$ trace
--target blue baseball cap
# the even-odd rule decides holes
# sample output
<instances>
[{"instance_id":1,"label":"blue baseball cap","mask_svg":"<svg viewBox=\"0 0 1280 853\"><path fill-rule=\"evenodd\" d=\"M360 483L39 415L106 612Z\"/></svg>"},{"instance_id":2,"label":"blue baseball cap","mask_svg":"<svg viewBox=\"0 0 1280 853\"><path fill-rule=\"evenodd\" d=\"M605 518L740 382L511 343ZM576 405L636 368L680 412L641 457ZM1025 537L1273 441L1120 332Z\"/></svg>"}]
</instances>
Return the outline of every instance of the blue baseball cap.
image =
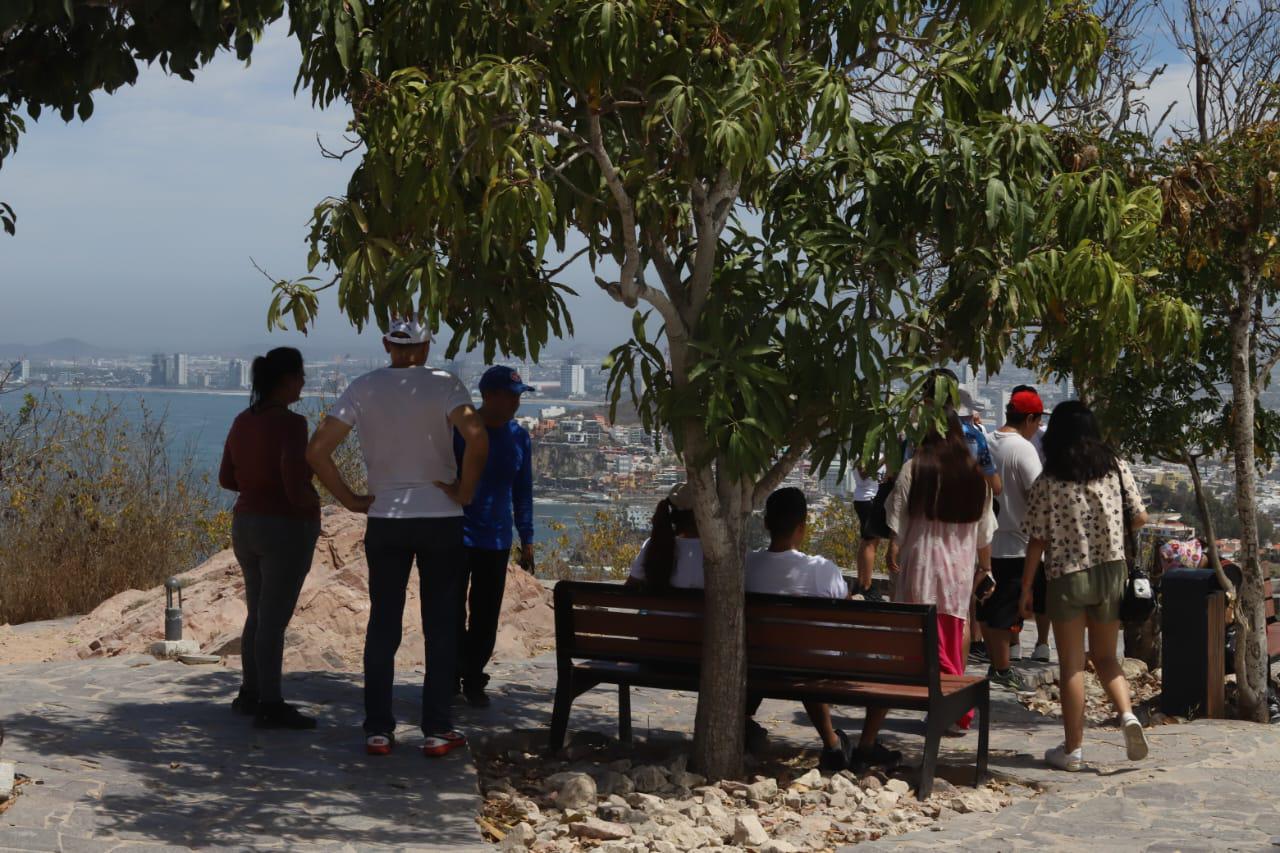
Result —
<instances>
[{"instance_id":1,"label":"blue baseball cap","mask_svg":"<svg viewBox=\"0 0 1280 853\"><path fill-rule=\"evenodd\" d=\"M519 373L514 369L503 366L493 366L486 370L479 381L479 390L483 392L493 390L506 390L516 394L520 394L537 390L532 386L524 383Z\"/></svg>"}]
</instances>

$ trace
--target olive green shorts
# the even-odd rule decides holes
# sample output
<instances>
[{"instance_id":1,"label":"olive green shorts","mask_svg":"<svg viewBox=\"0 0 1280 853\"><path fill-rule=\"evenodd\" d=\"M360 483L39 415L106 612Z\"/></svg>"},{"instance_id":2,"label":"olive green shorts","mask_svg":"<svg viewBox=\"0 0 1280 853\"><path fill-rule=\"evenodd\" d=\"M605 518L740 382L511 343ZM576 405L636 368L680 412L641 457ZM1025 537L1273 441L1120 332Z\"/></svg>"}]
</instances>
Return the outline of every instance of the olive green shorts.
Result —
<instances>
[{"instance_id":1,"label":"olive green shorts","mask_svg":"<svg viewBox=\"0 0 1280 853\"><path fill-rule=\"evenodd\" d=\"M1101 624L1119 621L1121 604L1124 596L1127 573L1126 564L1122 561L1111 561L1092 566L1085 570L1070 573L1048 580L1046 612L1053 621L1072 621L1086 614L1090 622Z\"/></svg>"}]
</instances>

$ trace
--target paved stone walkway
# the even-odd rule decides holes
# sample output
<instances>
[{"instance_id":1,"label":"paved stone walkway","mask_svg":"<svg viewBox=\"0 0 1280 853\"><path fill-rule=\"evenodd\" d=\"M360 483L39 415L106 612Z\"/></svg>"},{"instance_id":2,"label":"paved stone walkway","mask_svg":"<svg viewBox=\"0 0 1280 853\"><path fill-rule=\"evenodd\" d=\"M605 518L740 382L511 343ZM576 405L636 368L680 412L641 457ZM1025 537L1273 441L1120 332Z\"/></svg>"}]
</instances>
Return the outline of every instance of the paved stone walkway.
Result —
<instances>
[{"instance_id":1,"label":"paved stone walkway","mask_svg":"<svg viewBox=\"0 0 1280 853\"><path fill-rule=\"evenodd\" d=\"M475 769L465 752L429 762L416 750L417 736L410 726L401 726L401 748L388 760L370 760L362 752L359 676L315 673L288 676L287 692L322 716L323 726L313 733L262 733L227 710L239 673L220 667L197 667L135 657L83 662L0 666L0 720L8 731L0 756L39 784L24 784L17 802L0 816L0 850L97 851L165 848L356 850L397 849L484 849L474 821L480 803ZM939 848L1001 850L1264 850L1280 830L1280 729L1220 720L1149 729L1153 756L1139 765L1125 761L1121 737L1115 728L1089 729L1085 750L1093 769L1072 776L1043 768L1039 755L1062 738L1059 722L1030 713L1004 691L994 693L992 771L1044 787L1044 794L994 814L960 815L932 831L859 846L859 850ZM494 706L486 711L458 708L458 721L478 744L491 734L521 731L545 737L554 682L554 659L546 658L494 667ZM692 732L693 696L641 689L632 696L637 737L680 744ZM815 743L798 706L770 701L758 716L776 744L805 748ZM615 734L616 694L601 687L578 700L570 723L573 730ZM917 715L892 717L886 736L917 764L924 727ZM945 743L943 775L961 785L969 779L976 737ZM405 673L397 689L398 715L414 719L419 689ZM858 713L837 716L838 724L854 733L861 725Z\"/></svg>"}]
</instances>

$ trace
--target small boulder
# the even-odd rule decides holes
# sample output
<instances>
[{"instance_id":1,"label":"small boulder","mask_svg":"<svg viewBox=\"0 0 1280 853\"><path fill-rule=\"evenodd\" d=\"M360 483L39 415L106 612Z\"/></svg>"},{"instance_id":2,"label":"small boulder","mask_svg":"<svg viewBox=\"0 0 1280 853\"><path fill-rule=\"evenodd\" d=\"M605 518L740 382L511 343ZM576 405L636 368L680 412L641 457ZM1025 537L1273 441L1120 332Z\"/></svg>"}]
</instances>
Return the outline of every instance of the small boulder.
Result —
<instances>
[{"instance_id":1,"label":"small boulder","mask_svg":"<svg viewBox=\"0 0 1280 853\"><path fill-rule=\"evenodd\" d=\"M698 774L689 772L682 770L677 771L673 771L670 776L670 784L678 788L691 789L700 788L706 784L706 778Z\"/></svg>"},{"instance_id":2,"label":"small boulder","mask_svg":"<svg viewBox=\"0 0 1280 853\"><path fill-rule=\"evenodd\" d=\"M771 778L762 778L746 787L746 792L749 799L760 801L769 801L778 795L778 786L776 780Z\"/></svg>"},{"instance_id":3,"label":"small boulder","mask_svg":"<svg viewBox=\"0 0 1280 853\"><path fill-rule=\"evenodd\" d=\"M793 781L792 787L799 786L803 786L810 789L820 789L824 787L824 779L820 772L817 768L813 768Z\"/></svg>"},{"instance_id":4,"label":"small boulder","mask_svg":"<svg viewBox=\"0 0 1280 853\"><path fill-rule=\"evenodd\" d=\"M557 789L556 805L562 809L593 809L596 803L597 793L596 781L589 775L584 773L566 773L555 775L551 778L561 777Z\"/></svg>"},{"instance_id":5,"label":"small boulder","mask_svg":"<svg viewBox=\"0 0 1280 853\"><path fill-rule=\"evenodd\" d=\"M603 820L593 817L589 817L570 824L570 831L573 837L606 841L613 841L631 837L634 833L632 827L627 825Z\"/></svg>"},{"instance_id":6,"label":"small boulder","mask_svg":"<svg viewBox=\"0 0 1280 853\"><path fill-rule=\"evenodd\" d=\"M800 853L800 848L789 842L778 839L773 839L760 846L760 853Z\"/></svg>"},{"instance_id":7,"label":"small boulder","mask_svg":"<svg viewBox=\"0 0 1280 853\"><path fill-rule=\"evenodd\" d=\"M901 796L906 796L910 790L909 784L904 780L894 778L885 783L884 789L897 792Z\"/></svg>"},{"instance_id":8,"label":"small boulder","mask_svg":"<svg viewBox=\"0 0 1280 853\"><path fill-rule=\"evenodd\" d=\"M736 815L733 834L733 841L736 845L758 847L769 841L769 837L763 828L757 816L749 813Z\"/></svg>"},{"instance_id":9,"label":"small boulder","mask_svg":"<svg viewBox=\"0 0 1280 853\"><path fill-rule=\"evenodd\" d=\"M635 791L635 785L631 778L623 773L613 770L608 770L603 775L598 785L598 794L602 796L617 795L625 796Z\"/></svg>"},{"instance_id":10,"label":"small boulder","mask_svg":"<svg viewBox=\"0 0 1280 853\"><path fill-rule=\"evenodd\" d=\"M879 793L876 802L878 808L882 811L892 809L899 801L901 796L897 791L887 788L883 788Z\"/></svg>"},{"instance_id":11,"label":"small boulder","mask_svg":"<svg viewBox=\"0 0 1280 853\"><path fill-rule=\"evenodd\" d=\"M521 822L509 830L503 838L499 848L506 853L514 851L523 851L532 845L538 836L528 823Z\"/></svg>"}]
</instances>

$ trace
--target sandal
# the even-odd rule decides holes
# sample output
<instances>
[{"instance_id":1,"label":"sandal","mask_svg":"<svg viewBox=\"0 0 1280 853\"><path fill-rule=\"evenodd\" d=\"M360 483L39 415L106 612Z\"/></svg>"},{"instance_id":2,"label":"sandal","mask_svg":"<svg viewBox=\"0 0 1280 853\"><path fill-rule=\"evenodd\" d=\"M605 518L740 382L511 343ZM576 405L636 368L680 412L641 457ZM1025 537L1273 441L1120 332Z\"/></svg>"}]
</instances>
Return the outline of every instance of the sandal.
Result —
<instances>
[{"instance_id":1,"label":"sandal","mask_svg":"<svg viewBox=\"0 0 1280 853\"><path fill-rule=\"evenodd\" d=\"M394 746L395 742L394 735L390 733L384 734L373 734L368 736L366 740L366 753L370 755L377 755L381 756L390 754Z\"/></svg>"},{"instance_id":2,"label":"sandal","mask_svg":"<svg viewBox=\"0 0 1280 853\"><path fill-rule=\"evenodd\" d=\"M424 754L428 757L443 757L453 750L466 745L466 737L457 731L450 731L445 733L431 735L427 737L422 748Z\"/></svg>"}]
</instances>

